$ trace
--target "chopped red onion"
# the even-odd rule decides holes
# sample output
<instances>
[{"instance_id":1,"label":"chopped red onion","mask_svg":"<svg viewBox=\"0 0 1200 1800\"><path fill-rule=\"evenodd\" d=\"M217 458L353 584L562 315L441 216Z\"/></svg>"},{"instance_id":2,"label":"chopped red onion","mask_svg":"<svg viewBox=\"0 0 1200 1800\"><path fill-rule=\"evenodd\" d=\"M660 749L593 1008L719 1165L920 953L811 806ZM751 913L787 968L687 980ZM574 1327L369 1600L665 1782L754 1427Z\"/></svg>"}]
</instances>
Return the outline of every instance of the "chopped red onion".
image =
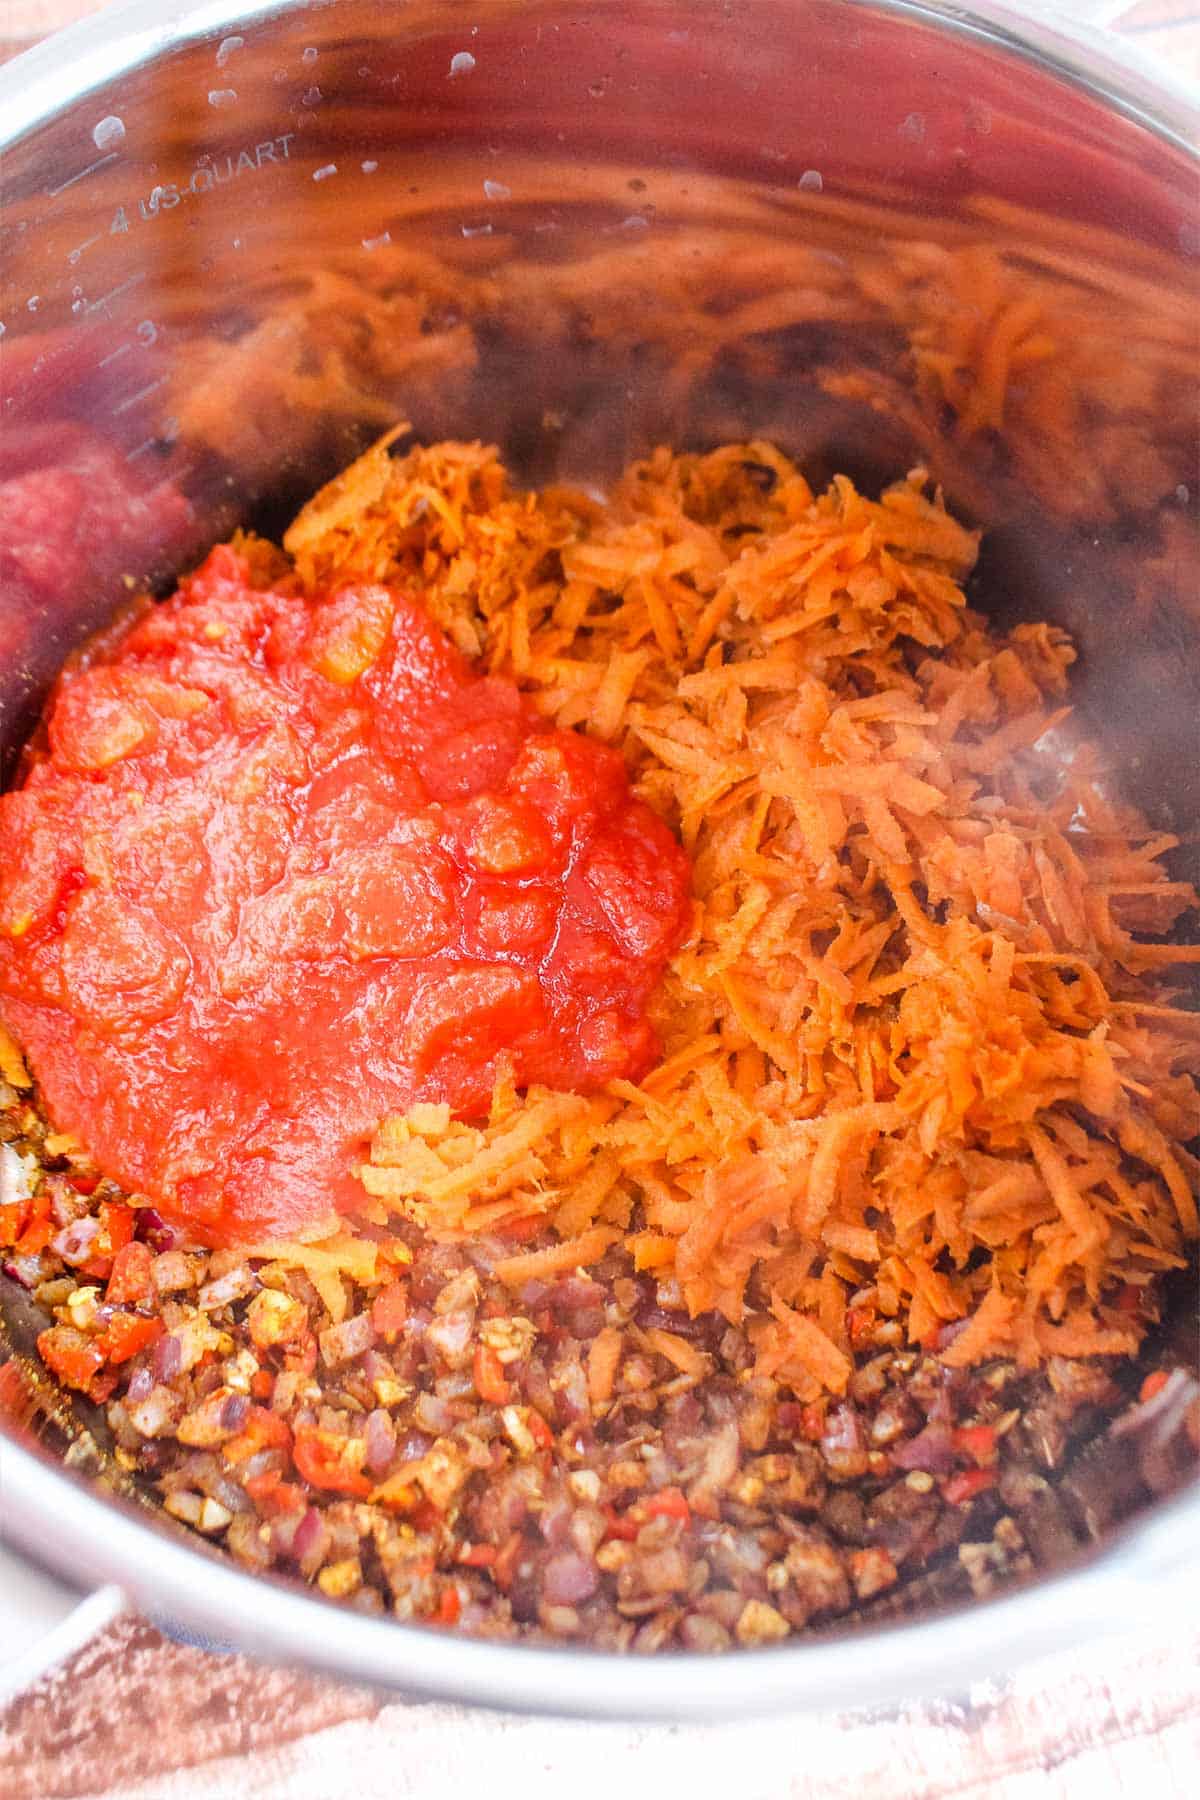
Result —
<instances>
[{"instance_id":1,"label":"chopped red onion","mask_svg":"<svg viewBox=\"0 0 1200 1800\"><path fill-rule=\"evenodd\" d=\"M295 1554L295 1541L305 1520L314 1516L314 1510L310 1508L306 1514L290 1513L284 1514L272 1521L269 1528L271 1546L277 1556L289 1558Z\"/></svg>"},{"instance_id":2,"label":"chopped red onion","mask_svg":"<svg viewBox=\"0 0 1200 1800\"><path fill-rule=\"evenodd\" d=\"M297 1527L292 1543L292 1554L298 1558L314 1547L322 1532L323 1524L320 1513L316 1508L310 1506L303 1515Z\"/></svg>"},{"instance_id":3,"label":"chopped red onion","mask_svg":"<svg viewBox=\"0 0 1200 1800\"><path fill-rule=\"evenodd\" d=\"M247 1296L259 1285L256 1277L248 1264L240 1264L222 1276L204 1285L197 1296L198 1305L205 1311L217 1310Z\"/></svg>"},{"instance_id":4,"label":"chopped red onion","mask_svg":"<svg viewBox=\"0 0 1200 1800\"><path fill-rule=\"evenodd\" d=\"M424 1393L419 1395L413 1408L413 1416L416 1423L422 1430L438 1435L450 1430L454 1423L454 1413L449 1403L430 1393Z\"/></svg>"},{"instance_id":5,"label":"chopped red onion","mask_svg":"<svg viewBox=\"0 0 1200 1800\"><path fill-rule=\"evenodd\" d=\"M198 1449L210 1449L222 1443L239 1429L245 1418L246 1405L244 1396L231 1393L223 1387L218 1387L187 1413L179 1426L178 1435L181 1442ZM231 1424L226 1422L226 1409L231 1402L243 1402L240 1419ZM237 1419L237 1407L233 1411Z\"/></svg>"},{"instance_id":6,"label":"chopped red onion","mask_svg":"<svg viewBox=\"0 0 1200 1800\"><path fill-rule=\"evenodd\" d=\"M667 1311L652 1301L643 1301L637 1308L634 1315L637 1324L644 1329L663 1329L692 1341L703 1339L708 1335L709 1326L706 1318L693 1319L685 1312Z\"/></svg>"},{"instance_id":7,"label":"chopped red onion","mask_svg":"<svg viewBox=\"0 0 1200 1800\"><path fill-rule=\"evenodd\" d=\"M591 1417L591 1406L586 1374L580 1361L574 1358L564 1370L560 1370L557 1384L558 1392L557 1412L560 1419L568 1423L578 1423Z\"/></svg>"},{"instance_id":8,"label":"chopped red onion","mask_svg":"<svg viewBox=\"0 0 1200 1800\"><path fill-rule=\"evenodd\" d=\"M722 1493L737 1472L740 1449L740 1439L738 1427L735 1421L728 1421L709 1440L704 1463L697 1485L702 1489Z\"/></svg>"},{"instance_id":9,"label":"chopped red onion","mask_svg":"<svg viewBox=\"0 0 1200 1800\"><path fill-rule=\"evenodd\" d=\"M136 1431L143 1437L153 1438L168 1432L179 1417L183 1406L183 1400L167 1387L155 1384L145 1398L139 1401L126 1403L128 1416Z\"/></svg>"},{"instance_id":10,"label":"chopped red onion","mask_svg":"<svg viewBox=\"0 0 1200 1800\"><path fill-rule=\"evenodd\" d=\"M603 1308L607 1292L595 1281L582 1275L569 1275L560 1278L551 1292L550 1303L555 1312L561 1314L578 1310L585 1311Z\"/></svg>"},{"instance_id":11,"label":"chopped red onion","mask_svg":"<svg viewBox=\"0 0 1200 1800\"><path fill-rule=\"evenodd\" d=\"M861 1423L857 1410L849 1403L833 1409L828 1415L821 1439L821 1449L829 1451L861 1451L864 1447Z\"/></svg>"},{"instance_id":12,"label":"chopped red onion","mask_svg":"<svg viewBox=\"0 0 1200 1800\"><path fill-rule=\"evenodd\" d=\"M277 1448L268 1446L238 1465L238 1475L243 1484L251 1480L256 1476L276 1467L280 1453Z\"/></svg>"},{"instance_id":13,"label":"chopped red onion","mask_svg":"<svg viewBox=\"0 0 1200 1800\"><path fill-rule=\"evenodd\" d=\"M245 1424L249 1411L250 1403L247 1394L233 1393L224 1401L220 1416L222 1427L234 1432L240 1431Z\"/></svg>"},{"instance_id":14,"label":"chopped red onion","mask_svg":"<svg viewBox=\"0 0 1200 1800\"><path fill-rule=\"evenodd\" d=\"M301 1520L292 1548L292 1554L298 1565L302 1574L309 1578L314 1576L325 1560L329 1552L331 1536L328 1526L321 1512L310 1507Z\"/></svg>"},{"instance_id":15,"label":"chopped red onion","mask_svg":"<svg viewBox=\"0 0 1200 1800\"><path fill-rule=\"evenodd\" d=\"M70 1266L77 1267L89 1260L100 1229L100 1223L97 1217L85 1216L71 1222L52 1239L51 1248Z\"/></svg>"},{"instance_id":16,"label":"chopped red onion","mask_svg":"<svg viewBox=\"0 0 1200 1800\"><path fill-rule=\"evenodd\" d=\"M135 1211L135 1235L157 1253L177 1249L184 1242L185 1234L180 1228L166 1221L156 1209L151 1207L142 1207Z\"/></svg>"},{"instance_id":17,"label":"chopped red onion","mask_svg":"<svg viewBox=\"0 0 1200 1800\"><path fill-rule=\"evenodd\" d=\"M426 1432L410 1429L399 1442L399 1454L402 1462L411 1462L423 1457L432 1446L433 1438Z\"/></svg>"},{"instance_id":18,"label":"chopped red onion","mask_svg":"<svg viewBox=\"0 0 1200 1800\"><path fill-rule=\"evenodd\" d=\"M87 1201L65 1180L58 1176L50 1176L46 1182L46 1190L49 1200L50 1216L59 1227L66 1227L87 1212Z\"/></svg>"},{"instance_id":19,"label":"chopped red onion","mask_svg":"<svg viewBox=\"0 0 1200 1800\"><path fill-rule=\"evenodd\" d=\"M588 1599L598 1590L599 1576L595 1565L574 1551L565 1551L547 1560L543 1574L543 1594L546 1601L555 1605L575 1605Z\"/></svg>"},{"instance_id":20,"label":"chopped red onion","mask_svg":"<svg viewBox=\"0 0 1200 1800\"><path fill-rule=\"evenodd\" d=\"M208 1485L208 1490L212 1496L230 1512L235 1514L253 1511L253 1504L240 1486L230 1478L217 1474Z\"/></svg>"},{"instance_id":21,"label":"chopped red onion","mask_svg":"<svg viewBox=\"0 0 1200 1800\"><path fill-rule=\"evenodd\" d=\"M22 1257L6 1260L2 1266L4 1275L15 1281L22 1287L31 1291L41 1278L40 1258L35 1257Z\"/></svg>"},{"instance_id":22,"label":"chopped red onion","mask_svg":"<svg viewBox=\"0 0 1200 1800\"><path fill-rule=\"evenodd\" d=\"M177 1292L194 1285L195 1279L193 1265L181 1250L169 1250L157 1253L153 1266L153 1278L156 1289L160 1294Z\"/></svg>"},{"instance_id":23,"label":"chopped red onion","mask_svg":"<svg viewBox=\"0 0 1200 1800\"><path fill-rule=\"evenodd\" d=\"M892 1461L896 1467L906 1471L921 1471L933 1474L947 1474L956 1466L951 1428L941 1420L934 1420L926 1425L918 1434L904 1443L893 1447L890 1452Z\"/></svg>"},{"instance_id":24,"label":"chopped red onion","mask_svg":"<svg viewBox=\"0 0 1200 1800\"><path fill-rule=\"evenodd\" d=\"M447 1362L454 1363L463 1357L467 1350L474 1325L474 1314L467 1312L447 1314L431 1323L425 1333L425 1341Z\"/></svg>"},{"instance_id":25,"label":"chopped red onion","mask_svg":"<svg viewBox=\"0 0 1200 1800\"><path fill-rule=\"evenodd\" d=\"M599 1508L585 1505L577 1508L570 1519L569 1538L580 1554L590 1559L604 1538L608 1522Z\"/></svg>"},{"instance_id":26,"label":"chopped red onion","mask_svg":"<svg viewBox=\"0 0 1200 1800\"><path fill-rule=\"evenodd\" d=\"M381 1474L392 1463L396 1448L396 1432L391 1417L384 1408L376 1408L368 1415L365 1428L366 1454L366 1465L372 1474Z\"/></svg>"},{"instance_id":27,"label":"chopped red onion","mask_svg":"<svg viewBox=\"0 0 1200 1800\"><path fill-rule=\"evenodd\" d=\"M6 1142L0 1145L0 1204L9 1205L19 1204L30 1197L32 1189L28 1167L18 1153Z\"/></svg>"},{"instance_id":28,"label":"chopped red onion","mask_svg":"<svg viewBox=\"0 0 1200 1800\"><path fill-rule=\"evenodd\" d=\"M552 1546L562 1545L568 1536L572 1513L572 1503L564 1496L550 1500L544 1508L538 1521L540 1532L545 1542Z\"/></svg>"},{"instance_id":29,"label":"chopped red onion","mask_svg":"<svg viewBox=\"0 0 1200 1800\"><path fill-rule=\"evenodd\" d=\"M135 1369L128 1383L127 1398L128 1402L137 1402L145 1399L155 1384L153 1371L149 1365L144 1364Z\"/></svg>"},{"instance_id":30,"label":"chopped red onion","mask_svg":"<svg viewBox=\"0 0 1200 1800\"><path fill-rule=\"evenodd\" d=\"M152 1352L152 1368L157 1381L168 1383L177 1377L182 1369L182 1346L179 1338L171 1333L157 1339Z\"/></svg>"},{"instance_id":31,"label":"chopped red onion","mask_svg":"<svg viewBox=\"0 0 1200 1800\"><path fill-rule=\"evenodd\" d=\"M321 1332L318 1339L323 1359L327 1366L334 1366L351 1360L361 1355L371 1347L375 1336L369 1313L360 1313Z\"/></svg>"}]
</instances>

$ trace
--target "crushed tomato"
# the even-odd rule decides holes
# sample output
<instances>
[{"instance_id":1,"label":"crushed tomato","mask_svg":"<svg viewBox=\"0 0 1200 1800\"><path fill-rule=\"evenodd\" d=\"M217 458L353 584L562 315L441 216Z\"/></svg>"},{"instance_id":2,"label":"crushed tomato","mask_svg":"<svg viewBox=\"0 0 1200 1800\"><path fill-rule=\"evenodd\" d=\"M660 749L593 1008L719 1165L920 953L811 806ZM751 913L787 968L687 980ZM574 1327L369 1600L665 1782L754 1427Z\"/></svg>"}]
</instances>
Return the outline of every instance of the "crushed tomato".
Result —
<instances>
[{"instance_id":1,"label":"crushed tomato","mask_svg":"<svg viewBox=\"0 0 1200 1800\"><path fill-rule=\"evenodd\" d=\"M445 1102L462 1117L485 1113L503 1055L517 1082L586 1091L648 1070L658 1049L645 1006L687 919L688 861L661 820L631 794L620 755L594 740L546 726L511 681L474 674L446 636L403 591L379 585L350 586L315 602L282 585L256 588L245 556L221 546L171 600L144 613L114 645L62 677L47 721L47 744L19 789L0 797L0 1001L60 1128L83 1138L98 1168L216 1245L292 1235L362 1201L353 1169L377 1120L417 1101ZM105 1209L106 1257L120 1250L127 1209Z\"/></svg>"}]
</instances>

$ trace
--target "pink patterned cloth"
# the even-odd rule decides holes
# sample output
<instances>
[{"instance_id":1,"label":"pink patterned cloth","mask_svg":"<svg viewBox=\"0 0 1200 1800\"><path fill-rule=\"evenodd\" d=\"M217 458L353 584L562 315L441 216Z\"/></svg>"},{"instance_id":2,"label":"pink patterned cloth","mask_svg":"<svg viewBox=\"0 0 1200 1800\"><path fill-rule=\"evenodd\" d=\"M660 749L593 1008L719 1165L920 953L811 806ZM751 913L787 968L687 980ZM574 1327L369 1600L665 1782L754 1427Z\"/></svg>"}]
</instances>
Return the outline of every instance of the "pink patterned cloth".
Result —
<instances>
[{"instance_id":1,"label":"pink patterned cloth","mask_svg":"<svg viewBox=\"0 0 1200 1800\"><path fill-rule=\"evenodd\" d=\"M613 1794L732 1795L738 1800L945 1800L1143 1800L1191 1800L1200 1763L1200 1633L1182 1608L1179 1619L1159 1619L1152 1633L1110 1640L1028 1667L1003 1684L986 1684L957 1699L924 1702L891 1714L833 1713L710 1727L624 1726L514 1717L440 1705L390 1703L365 1691L171 1644L137 1621L120 1621L57 1674L15 1701L0 1723L0 1795L13 1800L411 1800L458 1800L479 1793L533 1800L597 1800Z\"/></svg>"}]
</instances>

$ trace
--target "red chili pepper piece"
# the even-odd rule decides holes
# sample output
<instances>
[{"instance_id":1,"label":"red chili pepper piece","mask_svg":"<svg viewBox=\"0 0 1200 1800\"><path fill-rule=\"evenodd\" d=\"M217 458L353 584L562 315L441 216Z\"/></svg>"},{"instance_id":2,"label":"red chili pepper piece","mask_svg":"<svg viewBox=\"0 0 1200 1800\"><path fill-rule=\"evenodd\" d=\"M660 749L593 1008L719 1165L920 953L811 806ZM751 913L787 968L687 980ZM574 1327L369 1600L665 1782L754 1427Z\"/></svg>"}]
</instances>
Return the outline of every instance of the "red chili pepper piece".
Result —
<instances>
[{"instance_id":1,"label":"red chili pepper piece","mask_svg":"<svg viewBox=\"0 0 1200 1800\"><path fill-rule=\"evenodd\" d=\"M284 1365L286 1370L300 1373L307 1376L312 1375L316 1367L318 1348L315 1334L307 1332L296 1347L285 1354Z\"/></svg>"},{"instance_id":2,"label":"red chili pepper piece","mask_svg":"<svg viewBox=\"0 0 1200 1800\"><path fill-rule=\"evenodd\" d=\"M105 1296L107 1303L115 1305L135 1305L149 1298L153 1291L153 1254L148 1246L141 1242L131 1241L120 1248L114 1257Z\"/></svg>"},{"instance_id":3,"label":"red chili pepper piece","mask_svg":"<svg viewBox=\"0 0 1200 1800\"><path fill-rule=\"evenodd\" d=\"M116 1313L96 1341L106 1360L114 1364L124 1363L163 1334L164 1326L160 1318L128 1313Z\"/></svg>"},{"instance_id":4,"label":"red chili pepper piece","mask_svg":"<svg viewBox=\"0 0 1200 1800\"><path fill-rule=\"evenodd\" d=\"M860 1347L871 1339L878 1322L874 1308L866 1307L852 1307L847 1310L846 1317L851 1343L855 1348Z\"/></svg>"},{"instance_id":5,"label":"red chili pepper piece","mask_svg":"<svg viewBox=\"0 0 1200 1800\"><path fill-rule=\"evenodd\" d=\"M957 1428L952 1435L954 1449L968 1456L979 1466L990 1465L996 1458L997 1440L994 1428L985 1424Z\"/></svg>"},{"instance_id":6,"label":"red chili pepper piece","mask_svg":"<svg viewBox=\"0 0 1200 1800\"><path fill-rule=\"evenodd\" d=\"M497 1563L499 1552L493 1544L468 1544L463 1545L458 1552L457 1561L464 1566L483 1569L492 1567Z\"/></svg>"},{"instance_id":7,"label":"red chili pepper piece","mask_svg":"<svg viewBox=\"0 0 1200 1800\"><path fill-rule=\"evenodd\" d=\"M28 1201L17 1201L0 1204L0 1247L8 1248L14 1245L21 1234L29 1210Z\"/></svg>"},{"instance_id":8,"label":"red chili pepper piece","mask_svg":"<svg viewBox=\"0 0 1200 1800\"><path fill-rule=\"evenodd\" d=\"M87 1389L93 1378L103 1366L105 1356L96 1343L71 1326L54 1326L42 1332L37 1340L39 1354L50 1370L67 1385L79 1389Z\"/></svg>"},{"instance_id":9,"label":"red chili pepper piece","mask_svg":"<svg viewBox=\"0 0 1200 1800\"><path fill-rule=\"evenodd\" d=\"M804 1405L801 1416L799 1431L801 1436L811 1442L819 1442L824 1434L825 1426L826 1407L824 1402L814 1402Z\"/></svg>"},{"instance_id":10,"label":"red chili pepper piece","mask_svg":"<svg viewBox=\"0 0 1200 1800\"><path fill-rule=\"evenodd\" d=\"M511 1397L511 1388L504 1375L503 1368L496 1353L485 1344L480 1343L476 1348L473 1361L473 1379L476 1390L481 1400L490 1405L505 1405ZM537 1436L536 1429L531 1422L531 1431Z\"/></svg>"},{"instance_id":11,"label":"red chili pepper piece","mask_svg":"<svg viewBox=\"0 0 1200 1800\"><path fill-rule=\"evenodd\" d=\"M29 1204L30 1210L14 1246L16 1254L26 1256L37 1254L49 1244L57 1229L50 1215L50 1195L43 1189Z\"/></svg>"},{"instance_id":12,"label":"red chili pepper piece","mask_svg":"<svg viewBox=\"0 0 1200 1800\"><path fill-rule=\"evenodd\" d=\"M314 1487L364 1498L371 1492L372 1482L361 1472L366 1450L365 1440L346 1438L320 1427L304 1426L296 1430L292 1458L301 1477Z\"/></svg>"},{"instance_id":13,"label":"red chili pepper piece","mask_svg":"<svg viewBox=\"0 0 1200 1800\"><path fill-rule=\"evenodd\" d=\"M399 1335L406 1319L408 1303L407 1286L402 1282L396 1279L384 1287L374 1300L371 1307L371 1322L376 1334L389 1344L393 1344Z\"/></svg>"},{"instance_id":14,"label":"red chili pepper piece","mask_svg":"<svg viewBox=\"0 0 1200 1800\"><path fill-rule=\"evenodd\" d=\"M677 1487L669 1487L660 1490L647 1498L638 1508L647 1520L657 1517L672 1517L688 1523L691 1516L691 1508L682 1490Z\"/></svg>"},{"instance_id":15,"label":"red chili pepper piece","mask_svg":"<svg viewBox=\"0 0 1200 1800\"><path fill-rule=\"evenodd\" d=\"M1148 1374L1141 1385L1139 1392L1140 1402L1145 1403L1152 1399L1166 1386L1169 1376L1168 1371L1160 1369Z\"/></svg>"},{"instance_id":16,"label":"red chili pepper piece","mask_svg":"<svg viewBox=\"0 0 1200 1800\"><path fill-rule=\"evenodd\" d=\"M222 1456L226 1462L235 1465L248 1460L264 1449L281 1449L291 1452L292 1434L287 1422L265 1407L255 1405L251 1407L242 1431L227 1441L222 1448Z\"/></svg>"},{"instance_id":17,"label":"red chili pepper piece","mask_svg":"<svg viewBox=\"0 0 1200 1800\"><path fill-rule=\"evenodd\" d=\"M994 1485L996 1479L995 1472L990 1469L977 1468L960 1471L949 1477L942 1485L942 1495L948 1503L954 1505L965 1505Z\"/></svg>"},{"instance_id":18,"label":"red chili pepper piece","mask_svg":"<svg viewBox=\"0 0 1200 1800\"><path fill-rule=\"evenodd\" d=\"M283 1479L277 1471L268 1470L246 1480L243 1484L246 1492L262 1516L276 1517L304 1510L307 1503L303 1490L296 1484Z\"/></svg>"},{"instance_id":19,"label":"red chili pepper piece","mask_svg":"<svg viewBox=\"0 0 1200 1800\"><path fill-rule=\"evenodd\" d=\"M99 1208L101 1253L113 1256L133 1239L135 1222L133 1209L124 1204L104 1203Z\"/></svg>"},{"instance_id":20,"label":"red chili pepper piece","mask_svg":"<svg viewBox=\"0 0 1200 1800\"><path fill-rule=\"evenodd\" d=\"M604 1536L606 1540L635 1541L640 1527L638 1522L631 1512L620 1514L610 1507L605 1507L605 1514L608 1521Z\"/></svg>"},{"instance_id":21,"label":"red chili pepper piece","mask_svg":"<svg viewBox=\"0 0 1200 1800\"><path fill-rule=\"evenodd\" d=\"M552 1447L554 1442L554 1435L550 1426L541 1413L534 1408L530 1408L527 1424L531 1435L541 1449L548 1449Z\"/></svg>"},{"instance_id":22,"label":"red chili pepper piece","mask_svg":"<svg viewBox=\"0 0 1200 1800\"><path fill-rule=\"evenodd\" d=\"M27 1427L33 1420L37 1411L37 1398L32 1377L28 1374L23 1366L13 1359L0 1364L0 1417L20 1429Z\"/></svg>"}]
</instances>

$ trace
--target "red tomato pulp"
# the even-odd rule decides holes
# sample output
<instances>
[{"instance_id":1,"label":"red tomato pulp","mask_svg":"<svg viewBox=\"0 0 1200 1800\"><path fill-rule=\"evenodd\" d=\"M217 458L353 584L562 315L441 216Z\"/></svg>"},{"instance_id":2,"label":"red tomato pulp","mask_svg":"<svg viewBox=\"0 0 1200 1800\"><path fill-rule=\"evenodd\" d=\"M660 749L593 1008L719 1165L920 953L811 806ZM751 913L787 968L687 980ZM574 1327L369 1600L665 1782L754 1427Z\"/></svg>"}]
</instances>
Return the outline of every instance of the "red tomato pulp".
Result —
<instances>
[{"instance_id":1,"label":"red tomato pulp","mask_svg":"<svg viewBox=\"0 0 1200 1800\"><path fill-rule=\"evenodd\" d=\"M295 1232L361 1200L352 1167L377 1119L419 1100L444 1101L463 1117L486 1110L502 1052L518 1080L583 1091L646 1071L657 1049L645 1006L686 921L688 863L665 825L630 792L620 756L587 737L547 728L511 682L477 675L409 597L380 585L346 588L320 602L253 585L244 559L222 546L170 601L147 612L102 659L63 676L48 718L48 750L34 761L22 788L0 797L0 999L59 1128L76 1133L104 1172L217 1244Z\"/></svg>"}]
</instances>

